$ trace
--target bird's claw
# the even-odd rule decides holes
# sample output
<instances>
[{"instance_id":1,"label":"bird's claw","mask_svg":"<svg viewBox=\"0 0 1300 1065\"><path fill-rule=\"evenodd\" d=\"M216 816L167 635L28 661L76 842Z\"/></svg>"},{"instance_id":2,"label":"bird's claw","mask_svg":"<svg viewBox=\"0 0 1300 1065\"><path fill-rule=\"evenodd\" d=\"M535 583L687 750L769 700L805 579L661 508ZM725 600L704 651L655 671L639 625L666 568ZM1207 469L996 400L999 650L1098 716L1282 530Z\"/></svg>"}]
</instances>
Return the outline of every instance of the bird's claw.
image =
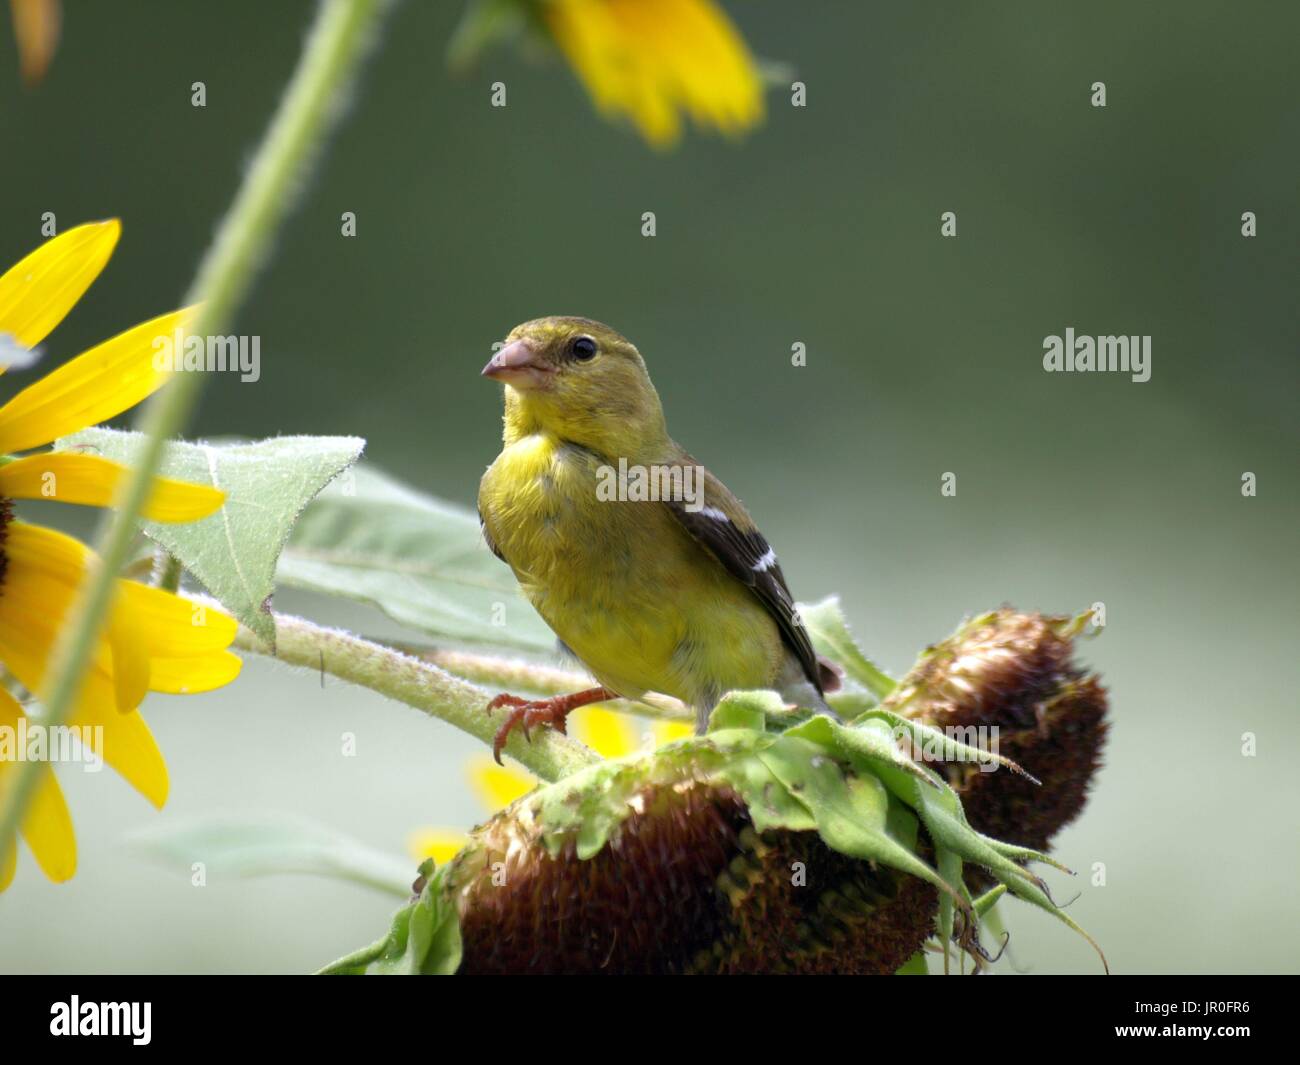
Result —
<instances>
[{"instance_id":1,"label":"bird's claw","mask_svg":"<svg viewBox=\"0 0 1300 1065\"><path fill-rule=\"evenodd\" d=\"M505 705L513 708L495 734L493 744L493 755L496 762L502 764L501 753L513 728L517 725L521 726L526 739L531 742L531 728L538 725L548 725L562 733L566 733L566 716L572 708L564 697L538 700L528 700L521 697L503 693L491 700L486 709L489 713Z\"/></svg>"}]
</instances>

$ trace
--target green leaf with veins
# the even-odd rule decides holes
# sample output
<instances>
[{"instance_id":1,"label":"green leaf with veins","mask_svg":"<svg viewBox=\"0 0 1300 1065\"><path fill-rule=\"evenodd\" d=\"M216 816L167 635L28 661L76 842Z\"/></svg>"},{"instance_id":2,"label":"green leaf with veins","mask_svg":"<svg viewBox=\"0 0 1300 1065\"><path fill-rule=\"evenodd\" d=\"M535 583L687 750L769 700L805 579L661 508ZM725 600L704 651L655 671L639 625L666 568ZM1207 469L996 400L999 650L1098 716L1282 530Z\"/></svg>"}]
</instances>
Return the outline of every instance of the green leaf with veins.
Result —
<instances>
[{"instance_id":1,"label":"green leaf with veins","mask_svg":"<svg viewBox=\"0 0 1300 1065\"><path fill-rule=\"evenodd\" d=\"M412 490L371 466L362 464L344 484L333 486L316 500L299 521L280 559L278 575L280 583L372 604L398 622L442 639L547 654L555 652L555 636L519 591L513 572L486 547L475 512Z\"/></svg>"},{"instance_id":2,"label":"green leaf with veins","mask_svg":"<svg viewBox=\"0 0 1300 1065\"><path fill-rule=\"evenodd\" d=\"M222 489L228 495L220 511L200 521L185 523L140 522L144 533L171 553L222 605L273 649L276 630L270 612L277 560L301 511L326 485L356 461L366 442L356 437L289 436L248 443L168 443L160 474ZM77 448L131 465L145 438L139 433L94 428L66 437L55 444L58 450Z\"/></svg>"}]
</instances>

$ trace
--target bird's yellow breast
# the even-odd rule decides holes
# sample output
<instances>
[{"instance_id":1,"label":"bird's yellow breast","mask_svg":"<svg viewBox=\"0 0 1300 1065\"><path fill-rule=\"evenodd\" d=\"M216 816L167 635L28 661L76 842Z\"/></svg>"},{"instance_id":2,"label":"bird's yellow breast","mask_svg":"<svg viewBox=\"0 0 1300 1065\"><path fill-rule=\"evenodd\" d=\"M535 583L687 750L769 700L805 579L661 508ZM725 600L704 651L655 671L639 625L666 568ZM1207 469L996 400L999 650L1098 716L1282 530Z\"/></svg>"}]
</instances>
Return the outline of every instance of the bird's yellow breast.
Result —
<instances>
[{"instance_id":1,"label":"bird's yellow breast","mask_svg":"<svg viewBox=\"0 0 1300 1065\"><path fill-rule=\"evenodd\" d=\"M607 687L633 699L651 690L668 693L696 706L710 702L729 689L770 687L781 663L782 647L776 627L757 599L684 529L663 503L600 499L597 492L603 458L543 431L527 435L506 447L486 473L480 487L479 506L486 533L514 571L524 593L560 638Z\"/></svg>"}]
</instances>

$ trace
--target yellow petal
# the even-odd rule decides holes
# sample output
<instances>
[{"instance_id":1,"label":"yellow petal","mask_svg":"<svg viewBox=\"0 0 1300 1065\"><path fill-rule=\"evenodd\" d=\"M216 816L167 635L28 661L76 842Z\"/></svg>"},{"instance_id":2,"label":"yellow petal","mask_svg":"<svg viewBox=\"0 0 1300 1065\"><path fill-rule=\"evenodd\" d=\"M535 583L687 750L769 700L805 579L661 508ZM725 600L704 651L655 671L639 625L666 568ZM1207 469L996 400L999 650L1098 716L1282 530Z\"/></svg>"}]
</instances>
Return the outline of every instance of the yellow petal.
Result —
<instances>
[{"instance_id":1,"label":"yellow petal","mask_svg":"<svg viewBox=\"0 0 1300 1065\"><path fill-rule=\"evenodd\" d=\"M160 750L141 714L137 711L119 713L114 706L102 699L88 699L83 697L81 706L72 718L71 723L78 726L90 725L98 738L92 741L91 746L102 754L106 763L159 809L165 804L169 788L167 768Z\"/></svg>"},{"instance_id":2,"label":"yellow petal","mask_svg":"<svg viewBox=\"0 0 1300 1065\"><path fill-rule=\"evenodd\" d=\"M59 628L88 570L92 552L78 541L58 532L20 522L11 522L4 547L7 562L5 580L0 590L0 642L33 662L42 661L41 674L24 682L40 694L49 657L59 638ZM117 708L124 712L137 708L149 689L150 667L148 645L129 601L124 598L120 583L107 623L92 659L96 669L107 674L113 682ZM105 659L104 645L111 654L111 667Z\"/></svg>"},{"instance_id":3,"label":"yellow petal","mask_svg":"<svg viewBox=\"0 0 1300 1065\"><path fill-rule=\"evenodd\" d=\"M39 866L49 879L55 882L64 882L72 876L76 868L76 843L70 814L53 770L48 764L40 770L36 787L20 830ZM16 701L4 690L0 688L0 726L17 730L19 719L27 716ZM0 762L0 779L9 767Z\"/></svg>"},{"instance_id":4,"label":"yellow petal","mask_svg":"<svg viewBox=\"0 0 1300 1065\"><path fill-rule=\"evenodd\" d=\"M45 498L68 503L101 506L115 506L118 489L129 472L128 467L97 455L67 451L32 455L0 466L0 496L35 499ZM226 494L215 488L156 476L144 514L148 519L165 522L181 522L201 519L219 509Z\"/></svg>"},{"instance_id":5,"label":"yellow petal","mask_svg":"<svg viewBox=\"0 0 1300 1065\"><path fill-rule=\"evenodd\" d=\"M656 722L652 731L656 748L668 743L689 737L694 734L694 730L690 723L683 721L661 721Z\"/></svg>"},{"instance_id":6,"label":"yellow petal","mask_svg":"<svg viewBox=\"0 0 1300 1065\"><path fill-rule=\"evenodd\" d=\"M32 86L41 81L58 45L60 31L61 15L59 0L10 0L15 38L18 47L21 74L25 85Z\"/></svg>"},{"instance_id":7,"label":"yellow petal","mask_svg":"<svg viewBox=\"0 0 1300 1065\"><path fill-rule=\"evenodd\" d=\"M48 695L46 683L50 660L59 635L57 629L33 623L29 617L16 617L0 602L0 662L30 691L39 696ZM82 698L88 697L89 692L116 707L116 701L110 669L96 668L88 673L83 681ZM99 652L111 662L106 643ZM11 598L7 593L3 598Z\"/></svg>"},{"instance_id":8,"label":"yellow petal","mask_svg":"<svg viewBox=\"0 0 1300 1065\"><path fill-rule=\"evenodd\" d=\"M6 531L4 551L12 566L17 560L22 566L65 577L73 582L82 578L95 554L85 545L75 538L55 530L21 521L12 521Z\"/></svg>"},{"instance_id":9,"label":"yellow petal","mask_svg":"<svg viewBox=\"0 0 1300 1065\"><path fill-rule=\"evenodd\" d=\"M150 689L157 692L172 694L196 694L224 686L234 680L242 669L242 660L236 655L225 650L216 653L188 658L173 657L155 658L151 660Z\"/></svg>"},{"instance_id":10,"label":"yellow petal","mask_svg":"<svg viewBox=\"0 0 1300 1065\"><path fill-rule=\"evenodd\" d=\"M179 694L203 692L227 684L239 674L243 660L224 650L234 639L238 624L223 612L132 581L119 580L112 624L96 648L83 700L101 700L106 690L117 691L113 701L135 699L122 709L133 709L140 701L140 677L146 674L150 690ZM76 539L50 529L17 521L10 523L5 549L9 565L0 592L0 657L30 690L42 694L50 655L58 641L60 625L79 590L93 553ZM118 658L131 673L127 679L118 678ZM148 655L148 673L144 674L138 655Z\"/></svg>"},{"instance_id":11,"label":"yellow petal","mask_svg":"<svg viewBox=\"0 0 1300 1065\"><path fill-rule=\"evenodd\" d=\"M118 587L128 601L152 657L191 657L223 650L233 642L238 626L235 620L220 610L135 581L121 580Z\"/></svg>"},{"instance_id":12,"label":"yellow petal","mask_svg":"<svg viewBox=\"0 0 1300 1065\"><path fill-rule=\"evenodd\" d=\"M141 324L83 353L17 394L0 411L0 454L31 449L110 418L136 405L166 382L171 373L166 359L156 360L164 342L171 343L193 313L193 308L175 311Z\"/></svg>"},{"instance_id":13,"label":"yellow petal","mask_svg":"<svg viewBox=\"0 0 1300 1065\"><path fill-rule=\"evenodd\" d=\"M39 695L42 690L46 660L52 652L61 623L73 601L85 573L84 557L89 555L88 549L60 533L15 521L9 525L4 546L6 569L0 592L0 658L12 671L18 669L9 657L20 652L41 665L36 674L21 678L25 686Z\"/></svg>"},{"instance_id":14,"label":"yellow petal","mask_svg":"<svg viewBox=\"0 0 1300 1065\"><path fill-rule=\"evenodd\" d=\"M107 639L112 655L112 669L117 709L123 713L138 708L149 690L151 673L148 649L130 606L119 592L110 614L107 626Z\"/></svg>"},{"instance_id":15,"label":"yellow petal","mask_svg":"<svg viewBox=\"0 0 1300 1065\"><path fill-rule=\"evenodd\" d=\"M166 799L168 787L165 761L139 711L119 712L111 671L103 669L106 642L101 641L96 668L88 671L69 724L98 726L103 730L92 739L91 747L102 754L106 762L159 808ZM12 602L15 598L7 576L3 592L0 596L0 659L25 687L39 694L43 691L52 646L57 637L57 627L47 629L28 610L18 609L16 619Z\"/></svg>"},{"instance_id":16,"label":"yellow petal","mask_svg":"<svg viewBox=\"0 0 1300 1065\"><path fill-rule=\"evenodd\" d=\"M0 590L0 624L6 637L43 658L48 656L57 640L60 626L82 585L94 556L90 549L74 538L54 530L13 520L7 528L3 548L7 564ZM104 670L106 678L111 671L111 659L107 642L101 639L95 658L96 665ZM32 679L23 681L29 689L39 694L41 689Z\"/></svg>"},{"instance_id":17,"label":"yellow petal","mask_svg":"<svg viewBox=\"0 0 1300 1065\"><path fill-rule=\"evenodd\" d=\"M570 727L575 737L605 758L617 758L635 752L638 747L637 731L629 718L599 706L594 706L580 710L570 721Z\"/></svg>"},{"instance_id":18,"label":"yellow petal","mask_svg":"<svg viewBox=\"0 0 1300 1065\"><path fill-rule=\"evenodd\" d=\"M103 730L93 736L91 744L118 773L157 806L161 807L167 795L168 783L165 761L139 711L118 712L111 676L98 668L86 674L70 724L98 726ZM0 595L0 659L25 687L39 694L43 687L50 651L50 632L33 634L31 629L16 629L2 611L7 595Z\"/></svg>"},{"instance_id":19,"label":"yellow petal","mask_svg":"<svg viewBox=\"0 0 1300 1065\"><path fill-rule=\"evenodd\" d=\"M58 325L94 281L109 259L120 234L120 224L116 219L75 227L41 245L0 277L0 333L8 333L21 347L34 348Z\"/></svg>"},{"instance_id":20,"label":"yellow petal","mask_svg":"<svg viewBox=\"0 0 1300 1065\"><path fill-rule=\"evenodd\" d=\"M497 765L489 755L478 755L471 758L468 769L471 788L489 812L495 812L533 789L538 782L532 776L517 769Z\"/></svg>"},{"instance_id":21,"label":"yellow petal","mask_svg":"<svg viewBox=\"0 0 1300 1065\"><path fill-rule=\"evenodd\" d=\"M466 833L452 829L420 828L411 833L407 842L408 853L418 862L431 857L437 866L442 866L451 860L466 844L469 838Z\"/></svg>"},{"instance_id":22,"label":"yellow petal","mask_svg":"<svg viewBox=\"0 0 1300 1065\"><path fill-rule=\"evenodd\" d=\"M40 695L44 693L45 675L51 655L60 637L61 626L84 581L93 553L77 540L56 531L16 521L9 525L4 549L8 564L0 590L0 658L30 690ZM93 653L91 677L110 694L114 686L112 639L102 633ZM124 654L148 653L143 645L138 653L124 648ZM127 668L141 669L139 661Z\"/></svg>"},{"instance_id":23,"label":"yellow petal","mask_svg":"<svg viewBox=\"0 0 1300 1065\"><path fill-rule=\"evenodd\" d=\"M38 783L20 831L42 871L52 882L61 883L71 878L76 871L77 859L76 839L69 810L53 770L46 769L40 773Z\"/></svg>"},{"instance_id":24,"label":"yellow petal","mask_svg":"<svg viewBox=\"0 0 1300 1065\"><path fill-rule=\"evenodd\" d=\"M653 147L670 147L680 136L682 111L690 115L700 126L711 126L730 136L744 131L762 120L764 105L760 75L744 41L720 7L708 0L600 0L553 0L540 8L551 34L603 114L625 113Z\"/></svg>"}]
</instances>

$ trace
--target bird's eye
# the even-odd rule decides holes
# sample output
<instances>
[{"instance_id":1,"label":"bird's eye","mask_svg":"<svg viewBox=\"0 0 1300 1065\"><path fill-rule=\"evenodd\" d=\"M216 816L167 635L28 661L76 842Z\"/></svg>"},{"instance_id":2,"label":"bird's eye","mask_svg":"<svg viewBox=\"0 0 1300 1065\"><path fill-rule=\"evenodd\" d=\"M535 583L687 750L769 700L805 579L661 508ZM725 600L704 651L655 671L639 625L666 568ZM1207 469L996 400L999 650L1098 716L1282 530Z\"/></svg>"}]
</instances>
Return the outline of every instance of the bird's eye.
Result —
<instances>
[{"instance_id":1,"label":"bird's eye","mask_svg":"<svg viewBox=\"0 0 1300 1065\"><path fill-rule=\"evenodd\" d=\"M590 337L584 335L574 339L571 345L572 355L577 359L584 361L589 360L597 354L597 343Z\"/></svg>"}]
</instances>

